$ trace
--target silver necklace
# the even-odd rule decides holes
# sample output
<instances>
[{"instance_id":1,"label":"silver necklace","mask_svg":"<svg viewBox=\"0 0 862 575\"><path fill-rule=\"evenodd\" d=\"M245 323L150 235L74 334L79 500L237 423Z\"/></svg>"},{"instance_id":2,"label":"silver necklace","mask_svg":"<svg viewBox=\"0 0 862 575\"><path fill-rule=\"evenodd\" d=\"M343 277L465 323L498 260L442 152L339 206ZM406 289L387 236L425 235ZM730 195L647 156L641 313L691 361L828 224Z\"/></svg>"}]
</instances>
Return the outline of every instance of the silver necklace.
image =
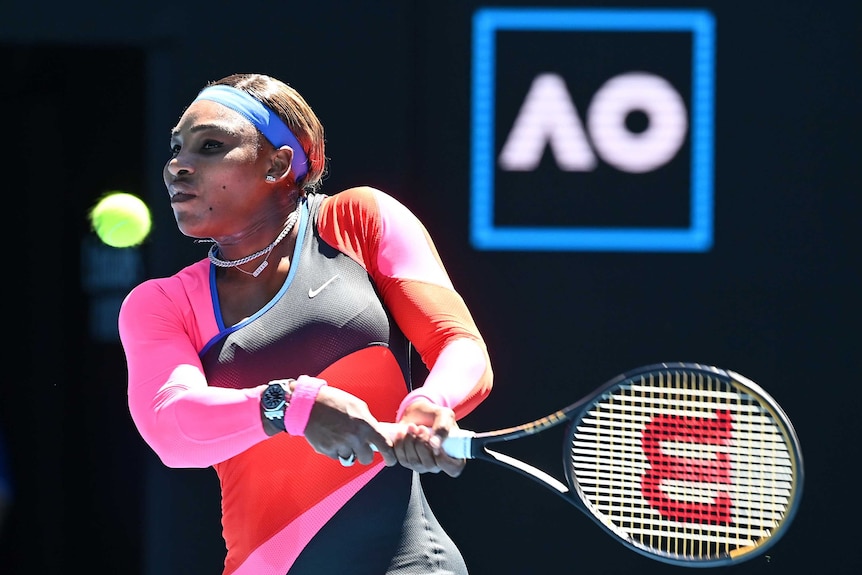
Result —
<instances>
[{"instance_id":1,"label":"silver necklace","mask_svg":"<svg viewBox=\"0 0 862 575\"><path fill-rule=\"evenodd\" d=\"M257 278L268 265L269 256L275 247L290 233L298 219L301 203L298 199L296 209L289 215L284 228L278 236L266 247L248 256L235 260L223 260L217 257L218 247L217 243L212 245L208 253L208 257L212 264L218 267L225 268L236 268L241 272ZM254 260L264 255L266 253L266 258L253 272L249 272L237 267Z\"/></svg>"}]
</instances>

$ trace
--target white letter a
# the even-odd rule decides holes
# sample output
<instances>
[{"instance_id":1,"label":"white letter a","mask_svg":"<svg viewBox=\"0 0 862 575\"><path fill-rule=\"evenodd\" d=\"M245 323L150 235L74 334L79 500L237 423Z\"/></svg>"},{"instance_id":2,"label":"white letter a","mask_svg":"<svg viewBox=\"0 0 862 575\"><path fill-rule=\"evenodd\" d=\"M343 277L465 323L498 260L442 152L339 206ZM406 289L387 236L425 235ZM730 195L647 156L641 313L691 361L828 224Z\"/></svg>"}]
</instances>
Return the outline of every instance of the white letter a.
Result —
<instances>
[{"instance_id":1,"label":"white letter a","mask_svg":"<svg viewBox=\"0 0 862 575\"><path fill-rule=\"evenodd\" d=\"M596 167L597 159L590 147L584 129L563 79L555 74L543 74L536 77L533 82L500 154L499 161L502 168L509 171L531 171L538 167L546 145L549 144L558 166L565 171L590 171Z\"/></svg>"}]
</instances>

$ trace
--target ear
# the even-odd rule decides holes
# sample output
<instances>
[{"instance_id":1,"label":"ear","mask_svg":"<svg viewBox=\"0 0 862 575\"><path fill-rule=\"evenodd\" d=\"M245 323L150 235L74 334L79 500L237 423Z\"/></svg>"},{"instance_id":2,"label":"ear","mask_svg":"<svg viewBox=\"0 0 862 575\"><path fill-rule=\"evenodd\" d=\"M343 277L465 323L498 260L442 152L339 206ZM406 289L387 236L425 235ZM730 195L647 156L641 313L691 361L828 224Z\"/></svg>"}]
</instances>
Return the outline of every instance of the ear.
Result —
<instances>
[{"instance_id":1,"label":"ear","mask_svg":"<svg viewBox=\"0 0 862 575\"><path fill-rule=\"evenodd\" d=\"M271 165L267 175L274 177L276 181L279 181L291 174L290 173L290 168L293 157L293 150L288 146L282 146L282 147L274 151L271 160Z\"/></svg>"}]
</instances>

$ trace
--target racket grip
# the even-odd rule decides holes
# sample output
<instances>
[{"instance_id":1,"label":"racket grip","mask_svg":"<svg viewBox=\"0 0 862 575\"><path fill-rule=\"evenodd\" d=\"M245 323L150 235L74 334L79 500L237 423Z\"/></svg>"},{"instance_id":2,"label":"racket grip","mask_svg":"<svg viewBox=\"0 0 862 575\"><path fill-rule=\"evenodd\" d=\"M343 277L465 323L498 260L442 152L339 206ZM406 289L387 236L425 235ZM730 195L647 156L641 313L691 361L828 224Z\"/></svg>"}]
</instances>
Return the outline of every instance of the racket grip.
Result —
<instances>
[{"instance_id":1,"label":"racket grip","mask_svg":"<svg viewBox=\"0 0 862 575\"><path fill-rule=\"evenodd\" d=\"M444 441L442 445L443 450L451 457L458 458L472 459L472 440L475 435L475 432L462 429L453 429ZM399 424L380 422L380 424L384 429L384 433L388 434L390 437L394 437ZM371 443L372 450L377 451L377 447Z\"/></svg>"},{"instance_id":2,"label":"racket grip","mask_svg":"<svg viewBox=\"0 0 862 575\"><path fill-rule=\"evenodd\" d=\"M456 458L473 459L472 446L472 440L475 434L474 432L461 429L456 429L451 431L447 438L443 442L442 446L445 452L451 457Z\"/></svg>"}]
</instances>

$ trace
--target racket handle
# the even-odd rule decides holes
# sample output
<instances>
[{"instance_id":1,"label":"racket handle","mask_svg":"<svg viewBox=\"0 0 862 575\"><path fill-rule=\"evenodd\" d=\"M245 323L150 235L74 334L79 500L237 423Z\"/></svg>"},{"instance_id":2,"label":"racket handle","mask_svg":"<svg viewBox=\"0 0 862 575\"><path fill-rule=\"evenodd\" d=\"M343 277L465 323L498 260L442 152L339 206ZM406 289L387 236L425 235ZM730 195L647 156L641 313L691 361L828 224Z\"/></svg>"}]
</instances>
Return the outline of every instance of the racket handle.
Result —
<instances>
[{"instance_id":1,"label":"racket handle","mask_svg":"<svg viewBox=\"0 0 862 575\"><path fill-rule=\"evenodd\" d=\"M472 446L472 442L475 432L462 429L456 429L451 431L447 438L443 442L442 446L445 452L451 457L458 458L473 459Z\"/></svg>"},{"instance_id":2,"label":"racket handle","mask_svg":"<svg viewBox=\"0 0 862 575\"><path fill-rule=\"evenodd\" d=\"M447 438L443 442L442 446L445 452L451 457L458 458L472 459L472 439L475 435L475 432L462 429L456 429L451 431ZM389 436L394 437L399 424L380 422ZM371 448L377 452L376 446L372 444Z\"/></svg>"}]
</instances>

